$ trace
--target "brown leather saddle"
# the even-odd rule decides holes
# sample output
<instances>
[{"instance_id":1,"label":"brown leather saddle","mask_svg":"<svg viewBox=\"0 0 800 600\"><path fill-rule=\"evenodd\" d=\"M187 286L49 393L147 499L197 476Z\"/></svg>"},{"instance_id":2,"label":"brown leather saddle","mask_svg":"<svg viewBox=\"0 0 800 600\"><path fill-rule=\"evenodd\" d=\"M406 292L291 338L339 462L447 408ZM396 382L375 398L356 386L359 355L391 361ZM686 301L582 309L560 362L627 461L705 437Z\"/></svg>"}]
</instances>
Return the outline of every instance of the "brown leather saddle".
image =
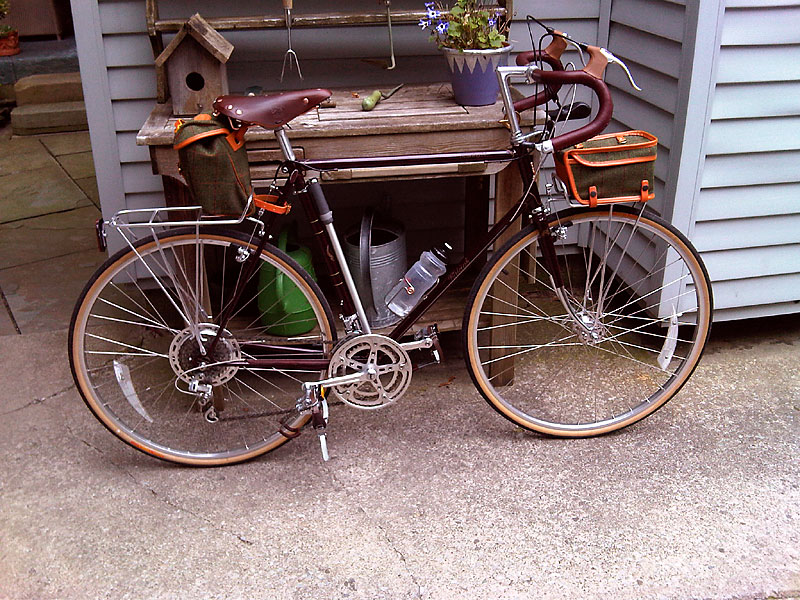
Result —
<instances>
[{"instance_id":1,"label":"brown leather saddle","mask_svg":"<svg viewBox=\"0 0 800 600\"><path fill-rule=\"evenodd\" d=\"M332 91L325 89L309 89L286 92L264 96L243 96L227 95L218 97L213 104L214 111L247 124L259 125L267 129L278 129L290 121L317 106L332 95Z\"/></svg>"}]
</instances>

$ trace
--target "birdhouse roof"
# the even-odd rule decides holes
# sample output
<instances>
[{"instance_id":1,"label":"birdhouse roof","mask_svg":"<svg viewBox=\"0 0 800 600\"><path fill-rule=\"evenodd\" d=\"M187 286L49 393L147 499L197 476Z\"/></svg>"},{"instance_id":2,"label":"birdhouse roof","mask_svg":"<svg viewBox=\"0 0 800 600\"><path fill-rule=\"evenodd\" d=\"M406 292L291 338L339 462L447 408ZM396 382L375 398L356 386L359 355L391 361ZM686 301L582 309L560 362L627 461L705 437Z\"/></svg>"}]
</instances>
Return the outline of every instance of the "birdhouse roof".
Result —
<instances>
[{"instance_id":1,"label":"birdhouse roof","mask_svg":"<svg viewBox=\"0 0 800 600\"><path fill-rule=\"evenodd\" d=\"M155 64L159 67L163 65L178 47L188 34L213 56L222 63L226 63L232 54L234 46L229 42L196 12L187 22L183 24L174 38L156 59Z\"/></svg>"}]
</instances>

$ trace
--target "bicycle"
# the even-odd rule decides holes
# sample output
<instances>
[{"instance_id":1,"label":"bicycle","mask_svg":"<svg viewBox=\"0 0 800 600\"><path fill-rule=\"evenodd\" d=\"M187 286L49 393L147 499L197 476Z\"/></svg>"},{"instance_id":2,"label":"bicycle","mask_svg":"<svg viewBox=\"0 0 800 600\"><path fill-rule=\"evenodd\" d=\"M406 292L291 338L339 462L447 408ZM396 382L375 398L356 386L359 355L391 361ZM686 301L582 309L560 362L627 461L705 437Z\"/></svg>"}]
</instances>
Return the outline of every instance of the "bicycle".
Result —
<instances>
[{"instance_id":1,"label":"bicycle","mask_svg":"<svg viewBox=\"0 0 800 600\"><path fill-rule=\"evenodd\" d=\"M608 62L627 67L607 50L581 44L547 27L552 44L520 55L517 66L498 67L498 79L512 140L508 150L373 158L297 160L284 125L329 97L328 90L304 90L260 97L223 96L213 106L236 127L259 125L273 129L285 159L278 170L284 179L263 196L251 196L240 218L205 218L196 207L124 210L99 229L114 228L129 245L110 257L89 280L76 305L69 331L69 356L75 383L89 409L113 434L142 452L169 461L194 465L237 463L269 452L297 436L309 421L318 434L325 460L329 397L365 410L395 403L409 389L414 364L410 354L424 353L428 363L442 358L435 325L406 336L416 322L472 263L484 256L513 222L522 218L524 227L492 253L472 285L461 324L466 366L477 389L495 410L521 428L553 436L580 437L606 434L646 418L676 394L695 370L709 334L713 303L708 275L698 253L681 233L646 207L618 204L577 205L561 184L561 195L540 195L536 179L544 157L600 134L612 116L611 96L601 77ZM336 169L496 161L517 163L523 183L523 195L459 264L451 265L415 306L385 336L372 331L345 260L320 182L306 173ZM299 201L312 228L316 252L327 273L337 306L338 320L317 282L298 263L268 241L277 218ZM545 113L545 126L524 133L516 112L557 100L561 85L587 85L599 99L599 111L591 122L571 132L554 135L565 110ZM559 59L568 42L591 55L584 70L566 70ZM304 300L302 311L274 315L274 295L299 294ZM512 100L513 84L536 84L536 93L522 100ZM569 201L567 209L549 210L556 199ZM137 230L148 234L135 240Z\"/></svg>"}]
</instances>

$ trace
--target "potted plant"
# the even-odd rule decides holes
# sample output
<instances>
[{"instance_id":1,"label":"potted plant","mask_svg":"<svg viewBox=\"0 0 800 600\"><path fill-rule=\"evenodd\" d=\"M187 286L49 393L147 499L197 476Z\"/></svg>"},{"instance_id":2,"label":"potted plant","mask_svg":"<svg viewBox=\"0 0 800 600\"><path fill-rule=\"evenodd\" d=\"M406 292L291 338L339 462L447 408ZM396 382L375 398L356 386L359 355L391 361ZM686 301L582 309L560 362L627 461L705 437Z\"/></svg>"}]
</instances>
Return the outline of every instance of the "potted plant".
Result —
<instances>
[{"instance_id":1,"label":"potted plant","mask_svg":"<svg viewBox=\"0 0 800 600\"><path fill-rule=\"evenodd\" d=\"M10 56L20 53L18 31L11 26L7 25L0 25L0 56ZM8 14L10 7L10 0L0 0L0 20L3 20Z\"/></svg>"},{"instance_id":2,"label":"potted plant","mask_svg":"<svg viewBox=\"0 0 800 600\"><path fill-rule=\"evenodd\" d=\"M456 102L469 106L480 106L493 104L497 99L499 90L495 72L498 66L505 65L512 47L506 40L510 19L502 19L502 12L478 0L456 0L455 4L448 10L431 2L425 4L427 15L418 23L422 29L431 31L431 38L445 55L450 71L453 90Z\"/></svg>"}]
</instances>

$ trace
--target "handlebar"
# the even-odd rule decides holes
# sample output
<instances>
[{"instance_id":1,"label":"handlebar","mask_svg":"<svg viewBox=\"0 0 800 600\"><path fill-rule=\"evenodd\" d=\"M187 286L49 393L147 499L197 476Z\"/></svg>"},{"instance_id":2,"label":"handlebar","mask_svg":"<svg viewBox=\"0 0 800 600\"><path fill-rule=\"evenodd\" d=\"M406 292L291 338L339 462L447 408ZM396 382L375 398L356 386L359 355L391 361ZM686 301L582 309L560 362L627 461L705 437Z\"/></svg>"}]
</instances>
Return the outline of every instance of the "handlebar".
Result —
<instances>
[{"instance_id":1,"label":"handlebar","mask_svg":"<svg viewBox=\"0 0 800 600\"><path fill-rule=\"evenodd\" d=\"M586 140L602 132L609 123L613 112L613 103L609 90L603 80L586 70L574 71L547 71L535 70L530 74L533 78L541 81L546 84L569 85L578 84L590 87L595 93L599 102L599 108L596 117L588 124L576 130L568 132L551 139L547 144L554 151L560 151L567 147Z\"/></svg>"},{"instance_id":2,"label":"handlebar","mask_svg":"<svg viewBox=\"0 0 800 600\"><path fill-rule=\"evenodd\" d=\"M584 126L551 139L543 144L543 149L557 152L567 147L584 141L602 132L609 123L613 112L613 102L609 91L603 80L604 71L610 62L620 64L631 77L626 66L608 51L598 47L581 45L581 48L589 54L590 58L584 69L577 71L565 71L560 60L561 55L568 45L558 32L553 32L553 41L543 52L531 51L520 54L517 59L517 65L525 65L535 60L541 61L552 67L552 71L537 69L528 72L528 79L544 84L544 90L536 94L513 103L514 110L519 112L544 103L555 98L562 85L583 85L592 89L598 98L599 106L597 115L591 122Z\"/></svg>"},{"instance_id":3,"label":"handlebar","mask_svg":"<svg viewBox=\"0 0 800 600\"><path fill-rule=\"evenodd\" d=\"M566 41L557 30L552 33L553 41L542 51L529 51L519 54L516 59L516 65L525 66L534 61L546 63L555 71L563 71L564 67L560 58L567 46ZM532 96L514 102L514 110L520 112L545 103L555 98L560 90L561 85L546 85L544 90Z\"/></svg>"}]
</instances>

